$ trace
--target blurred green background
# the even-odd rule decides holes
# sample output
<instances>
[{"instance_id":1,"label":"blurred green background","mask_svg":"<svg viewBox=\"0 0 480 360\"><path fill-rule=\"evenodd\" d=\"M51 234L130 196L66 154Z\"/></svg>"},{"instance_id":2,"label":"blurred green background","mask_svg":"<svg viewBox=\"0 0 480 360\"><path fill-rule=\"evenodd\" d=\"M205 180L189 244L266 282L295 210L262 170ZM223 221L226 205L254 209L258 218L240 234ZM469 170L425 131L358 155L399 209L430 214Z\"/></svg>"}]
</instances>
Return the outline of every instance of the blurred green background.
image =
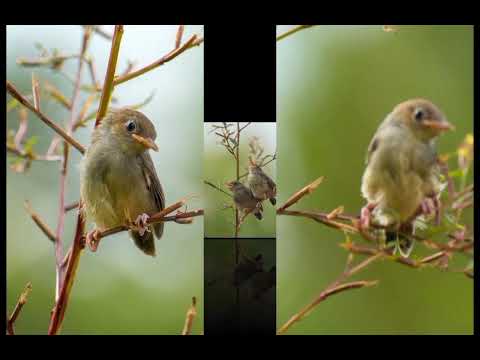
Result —
<instances>
[{"instance_id":1,"label":"blurred green background","mask_svg":"<svg viewBox=\"0 0 480 360\"><path fill-rule=\"evenodd\" d=\"M456 126L456 131L444 135L438 142L439 153L454 151L468 133L473 132L473 26L400 26L397 32L384 32L381 26L316 26L297 33L277 43L277 123L279 204L295 191L322 175L327 178L317 190L295 206L299 209L315 209L329 211L344 204L346 213L357 214L364 202L359 192L367 146L379 123L396 104L413 97L425 97L436 103ZM346 292L335 296L320 305L307 317L289 330L289 334L451 333L460 334L473 333L473 281L460 273L442 272L436 269L413 270L398 264L385 261L372 265L354 279L381 280L377 287ZM344 239L341 233L307 219L279 215L277 222L277 307L277 326L281 325L343 272L347 253L337 245ZM422 254L422 246L417 244L413 256ZM467 223L473 225L472 211L467 214ZM281 33L292 26L279 26L276 32Z\"/></svg>"},{"instance_id":2,"label":"blurred green background","mask_svg":"<svg viewBox=\"0 0 480 360\"><path fill-rule=\"evenodd\" d=\"M204 179L231 193L224 184L229 181L234 180L236 175L236 162L232 155L220 144L221 138L212 132L212 124L221 125L221 123L205 123L204 130ZM225 194L205 184L203 189L205 208L205 236L218 236L225 237L234 236L235 216L232 208L224 208L233 204L233 200ZM240 145L240 176L248 171L249 142L252 137L258 137L260 145L264 148L264 155L276 153L276 123L252 123L241 132ZM263 218L260 222L252 214L248 215L241 227L239 237L275 237L275 209L267 200L263 204ZM275 181L275 175L276 159L262 169ZM245 125L248 123L240 123L240 128ZM236 129L236 123L230 123L235 125L232 129ZM245 183L245 177L240 180Z\"/></svg>"},{"instance_id":3,"label":"blurred green background","mask_svg":"<svg viewBox=\"0 0 480 360\"><path fill-rule=\"evenodd\" d=\"M164 236L157 244L157 258L147 257L137 249L126 233L105 238L96 254L84 251L63 326L63 334L143 334L179 334L183 328L186 312L193 296L197 296L199 309L192 333L199 334L203 325L203 219L199 216L192 225L166 224ZM167 205L187 196L196 195L188 204L190 209L201 207L200 195L202 191L203 109L203 44L186 52L171 62L143 76L118 86L113 95L118 98L116 106L139 104L155 90L154 99L141 110L155 123L160 152L151 154L165 191ZM8 311L12 310L22 289L28 281L32 281L33 291L16 324L18 334L45 334L48 327L50 311L54 303L55 272L54 248L29 217L23 207L24 200L29 200L33 207L54 230L56 225L58 198L59 164L36 162L26 174L15 174L7 167L7 297ZM83 31L80 26L7 26L7 77L24 95L31 92L31 69L18 66L15 61L19 57L35 58L38 54L34 44L39 42L47 49L59 48L65 55L79 53ZM117 74L127 69L127 60L135 60L137 69L158 59L174 47L177 26L134 26L126 25L120 51ZM94 35L89 52L95 60L99 80L103 82L111 42ZM30 113L28 136L38 135L38 143L34 148L42 153L46 151L53 132ZM72 149L68 180L67 204L79 198L79 153ZM46 79L70 97L72 92L71 83L64 77L45 68L34 69L41 86ZM68 114L63 108L42 98L41 107L46 114L60 123L68 119ZM73 237L76 214L73 210L67 216L65 238L68 245ZM79 131L74 135L83 145L88 145L93 122ZM7 114L7 129L17 129L18 123L16 111ZM203 26L186 26L184 39L195 33L203 34ZM73 76L76 72L78 62L71 60L65 63L64 71ZM85 66L83 78L85 83L90 84L90 79ZM107 32L113 33L113 26L103 26ZM82 93L82 102L87 94Z\"/></svg>"}]
</instances>

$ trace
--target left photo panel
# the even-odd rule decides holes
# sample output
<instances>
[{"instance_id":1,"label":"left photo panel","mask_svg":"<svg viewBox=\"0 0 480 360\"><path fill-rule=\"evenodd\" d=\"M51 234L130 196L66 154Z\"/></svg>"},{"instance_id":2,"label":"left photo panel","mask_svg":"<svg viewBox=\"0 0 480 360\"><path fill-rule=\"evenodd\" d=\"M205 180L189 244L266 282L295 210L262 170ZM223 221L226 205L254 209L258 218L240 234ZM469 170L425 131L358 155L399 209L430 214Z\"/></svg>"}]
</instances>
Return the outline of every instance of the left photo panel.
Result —
<instances>
[{"instance_id":1,"label":"left photo panel","mask_svg":"<svg viewBox=\"0 0 480 360\"><path fill-rule=\"evenodd\" d=\"M7 215L6 266L7 292L7 334L203 334L204 236L203 222L204 80L204 25L126 25L18 26L7 26L7 110L6 119L7 141L6 197Z\"/></svg>"}]
</instances>

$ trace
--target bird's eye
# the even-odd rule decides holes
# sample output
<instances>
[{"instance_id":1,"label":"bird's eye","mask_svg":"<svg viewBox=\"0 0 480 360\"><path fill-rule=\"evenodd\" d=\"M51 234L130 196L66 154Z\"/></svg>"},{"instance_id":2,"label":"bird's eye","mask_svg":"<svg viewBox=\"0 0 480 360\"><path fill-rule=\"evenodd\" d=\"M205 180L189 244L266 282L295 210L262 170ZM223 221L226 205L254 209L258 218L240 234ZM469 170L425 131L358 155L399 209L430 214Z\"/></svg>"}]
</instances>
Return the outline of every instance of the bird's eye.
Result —
<instances>
[{"instance_id":1,"label":"bird's eye","mask_svg":"<svg viewBox=\"0 0 480 360\"><path fill-rule=\"evenodd\" d=\"M126 127L126 128L128 132L132 132L136 130L136 123L133 121L131 120L127 122Z\"/></svg>"},{"instance_id":2,"label":"bird's eye","mask_svg":"<svg viewBox=\"0 0 480 360\"><path fill-rule=\"evenodd\" d=\"M421 121L424 117L424 111L421 109L416 109L415 112L414 116L416 121Z\"/></svg>"}]
</instances>

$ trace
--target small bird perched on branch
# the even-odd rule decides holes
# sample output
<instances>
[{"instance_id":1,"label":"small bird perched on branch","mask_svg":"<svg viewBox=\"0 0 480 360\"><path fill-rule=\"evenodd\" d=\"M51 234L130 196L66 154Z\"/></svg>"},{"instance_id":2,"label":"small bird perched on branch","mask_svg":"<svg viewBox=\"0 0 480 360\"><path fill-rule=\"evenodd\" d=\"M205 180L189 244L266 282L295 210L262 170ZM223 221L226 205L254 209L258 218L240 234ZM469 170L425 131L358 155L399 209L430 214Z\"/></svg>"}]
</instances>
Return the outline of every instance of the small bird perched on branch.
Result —
<instances>
[{"instance_id":1,"label":"small bird perched on branch","mask_svg":"<svg viewBox=\"0 0 480 360\"><path fill-rule=\"evenodd\" d=\"M248 210L253 213L258 220L261 220L263 216L262 215L263 208L260 201L255 198L249 188L247 187L239 181L231 181L225 185L232 191L233 195L234 202L239 211L243 213L244 217Z\"/></svg>"},{"instance_id":2,"label":"small bird perched on branch","mask_svg":"<svg viewBox=\"0 0 480 360\"><path fill-rule=\"evenodd\" d=\"M155 143L156 133L154 126L150 120L140 112L126 108L110 111L97 128L93 131L91 144L82 162L81 171L81 195L87 219L93 220L98 228L88 233L86 240L87 244L94 252L98 246L97 237L99 231L118 226L134 224L135 230L129 230L130 235L139 249L148 255L155 256L154 233L157 238L161 238L163 231L163 222L148 226L148 213L155 213L161 211L165 205L164 193L148 150L159 151Z\"/></svg>"},{"instance_id":3,"label":"small bird perched on branch","mask_svg":"<svg viewBox=\"0 0 480 360\"><path fill-rule=\"evenodd\" d=\"M396 234L403 228L412 231L411 223L421 211L425 212L428 207L428 198L432 199L438 211L438 196L441 186L438 176L437 158L435 140L442 132L453 129L442 112L430 101L423 99L413 99L401 103L395 107L378 128L368 148L365 170L362 181L361 191L368 204L362 209L360 225L363 229L369 227L371 214L373 222L387 229L387 237L392 231ZM413 246L413 241L403 238L396 242L402 256L408 257Z\"/></svg>"},{"instance_id":4,"label":"small bird perched on branch","mask_svg":"<svg viewBox=\"0 0 480 360\"><path fill-rule=\"evenodd\" d=\"M255 197L260 200L264 200L269 199L272 205L276 205L276 185L274 181L263 171L261 167L257 165L255 161L250 157L249 158L250 165L249 163L247 182L248 186L252 192Z\"/></svg>"}]
</instances>

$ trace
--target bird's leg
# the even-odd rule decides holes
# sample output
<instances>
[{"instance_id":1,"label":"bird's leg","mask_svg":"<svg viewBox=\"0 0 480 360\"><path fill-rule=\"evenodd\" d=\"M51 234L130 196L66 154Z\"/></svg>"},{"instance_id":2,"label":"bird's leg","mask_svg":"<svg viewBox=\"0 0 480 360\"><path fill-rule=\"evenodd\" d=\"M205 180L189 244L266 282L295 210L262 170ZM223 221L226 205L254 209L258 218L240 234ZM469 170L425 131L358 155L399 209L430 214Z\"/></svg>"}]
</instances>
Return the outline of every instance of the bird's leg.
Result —
<instances>
[{"instance_id":1,"label":"bird's leg","mask_svg":"<svg viewBox=\"0 0 480 360\"><path fill-rule=\"evenodd\" d=\"M437 226L440 225L441 218L440 216L441 204L440 199L436 196L432 196L432 198L431 198L433 202L435 217L435 223Z\"/></svg>"},{"instance_id":2,"label":"bird's leg","mask_svg":"<svg viewBox=\"0 0 480 360\"><path fill-rule=\"evenodd\" d=\"M361 229L367 229L370 227L371 219L371 214L377 205L378 204L372 203L368 203L366 206L362 207L360 217L360 225Z\"/></svg>"},{"instance_id":3,"label":"bird's leg","mask_svg":"<svg viewBox=\"0 0 480 360\"><path fill-rule=\"evenodd\" d=\"M96 229L93 230L87 233L85 240L86 245L87 245L92 252L96 252L97 249L99 244L100 238L99 239L100 230Z\"/></svg>"},{"instance_id":4,"label":"bird's leg","mask_svg":"<svg viewBox=\"0 0 480 360\"><path fill-rule=\"evenodd\" d=\"M148 227L148 221L150 217L148 214L144 213L140 214L142 215L137 216L137 217L134 223L136 229L142 237L144 235L146 231L150 232L150 230Z\"/></svg>"}]
</instances>

